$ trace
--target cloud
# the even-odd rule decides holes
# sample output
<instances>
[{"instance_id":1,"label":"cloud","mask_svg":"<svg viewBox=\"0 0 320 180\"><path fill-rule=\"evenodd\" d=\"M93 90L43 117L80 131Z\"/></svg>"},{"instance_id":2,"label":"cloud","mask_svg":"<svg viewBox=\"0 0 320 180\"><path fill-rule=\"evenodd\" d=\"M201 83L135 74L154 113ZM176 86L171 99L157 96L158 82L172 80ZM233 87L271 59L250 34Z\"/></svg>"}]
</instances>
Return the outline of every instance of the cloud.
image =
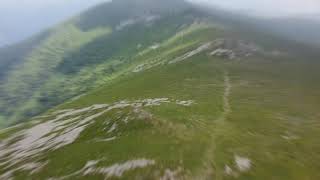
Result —
<instances>
[{"instance_id":1,"label":"cloud","mask_svg":"<svg viewBox=\"0 0 320 180\"><path fill-rule=\"evenodd\" d=\"M6 45L6 40L4 34L3 36L2 32L0 32L0 46L4 45L5 43Z\"/></svg>"},{"instance_id":2,"label":"cloud","mask_svg":"<svg viewBox=\"0 0 320 180\"><path fill-rule=\"evenodd\" d=\"M199 3L212 5L231 10L246 12L250 14L258 15L263 16L292 16L303 15L320 14L320 0L188 0L195 3Z\"/></svg>"},{"instance_id":3,"label":"cloud","mask_svg":"<svg viewBox=\"0 0 320 180\"><path fill-rule=\"evenodd\" d=\"M26 11L30 11L39 10L47 8L54 8L66 6L77 5L81 4L84 5L90 5L105 1L107 0L1 0L0 3L0 10L13 11L21 10Z\"/></svg>"},{"instance_id":4,"label":"cloud","mask_svg":"<svg viewBox=\"0 0 320 180\"><path fill-rule=\"evenodd\" d=\"M10 44L24 39L57 23L65 20L79 13L85 9L98 3L107 1L109 0L0 0L0 35L7 37L4 39L0 39L3 42L10 43ZM0 46L2 45L0 41Z\"/></svg>"},{"instance_id":5,"label":"cloud","mask_svg":"<svg viewBox=\"0 0 320 180\"><path fill-rule=\"evenodd\" d=\"M10 9L14 10L19 9L24 9L29 8L36 9L45 7L56 6L63 4L67 4L75 0L63 1L65 0L2 0L0 3L0 8L3 9Z\"/></svg>"},{"instance_id":6,"label":"cloud","mask_svg":"<svg viewBox=\"0 0 320 180\"><path fill-rule=\"evenodd\" d=\"M232 10L242 11L257 15L272 16L302 15L320 14L320 0L186 0L192 2L208 4ZM0 0L0 10L5 11L35 11L40 9L60 7L66 6L70 6L82 4L89 5L108 0Z\"/></svg>"}]
</instances>

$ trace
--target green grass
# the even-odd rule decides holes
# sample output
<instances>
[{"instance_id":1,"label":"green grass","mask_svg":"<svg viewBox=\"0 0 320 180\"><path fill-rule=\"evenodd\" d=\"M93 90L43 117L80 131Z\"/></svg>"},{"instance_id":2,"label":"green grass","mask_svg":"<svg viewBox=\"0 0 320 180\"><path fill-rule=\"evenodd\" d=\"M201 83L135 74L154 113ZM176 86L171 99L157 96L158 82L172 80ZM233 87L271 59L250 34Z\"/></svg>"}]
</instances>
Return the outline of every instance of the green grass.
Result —
<instances>
[{"instance_id":1,"label":"green grass","mask_svg":"<svg viewBox=\"0 0 320 180\"><path fill-rule=\"evenodd\" d=\"M215 59L204 54L200 54L180 63L157 67L138 73L134 73L119 78L112 83L93 91L77 100L62 105L57 109L79 108L96 104L117 102L123 100L133 100L160 97L167 97L172 99L193 100L197 103L189 107L181 107L174 104L168 104L144 109L153 114L151 119L140 119L131 113L134 109L128 108L120 111L116 110L109 112L98 118L95 123L88 127L74 143L58 150L47 154L42 158L51 160L42 171L31 176L31 178L38 178L57 177L70 174L82 168L88 160L102 159L98 166L109 166L132 159L141 158L154 159L156 164L143 169L138 169L124 174L121 179L132 179L132 177L151 179L158 178L167 169L183 168L183 177L187 179L203 179L207 177L218 179L297 179L318 179L320 162L317 155L320 150L317 142L319 131L317 119L319 103L318 84L310 84L311 76L307 75L303 67L309 66L307 62L285 60L274 66L274 62L264 59L251 59L229 62L223 59ZM232 85L230 99L231 112L223 120L219 120L223 113L224 77L227 71ZM251 159L252 165L251 170L242 173L236 170L234 159L235 154ZM94 142L93 139L102 138L109 138L114 136L118 138L112 142ZM77 179L87 178L98 179L103 178L102 174L98 175L77 176L71 177ZM227 164L238 174L234 176L226 175L224 171ZM107 134L104 128L109 129L113 123L117 123L119 127L113 133ZM121 120L130 115L132 119L129 124L124 124ZM284 139L290 135L296 135L299 139ZM17 176L23 178L26 174L20 172ZM105 125L106 121L110 121L109 125ZM300 78L291 79L296 76Z\"/></svg>"},{"instance_id":2,"label":"green grass","mask_svg":"<svg viewBox=\"0 0 320 180\"><path fill-rule=\"evenodd\" d=\"M49 165L33 178L42 178L61 175L71 173L81 168L86 163L88 159L106 159L101 165L107 166L119 162L135 158L148 158L156 160L157 164L150 169L150 172L157 170L164 172L165 168L176 168L183 165L186 171L197 172L197 167L202 166L206 149L206 146L209 146L211 139L206 137L207 131L201 132L203 127L192 120L197 119L209 123L219 116L221 112L222 95L223 87L212 88L209 84L220 84L223 78L221 68L202 56L196 58L202 62L193 61L183 64L179 64L173 65L167 68L155 68L151 70L123 78L115 85L102 88L76 101L64 105L60 107L62 109L67 108L84 107L88 105L100 103L110 103L125 99L130 100L160 97L166 97L184 100L192 99L197 103L192 107L180 107L176 105L165 105L154 108L148 108L148 111L152 113L154 118L142 121L137 119L128 124L119 125L115 134L107 135L110 136L116 135L120 138L111 143L94 143L91 139L102 137L106 138L103 124L107 118L114 122L120 123L121 118L117 118L117 112L110 112L98 118L96 123L86 129L75 143L59 150L46 155L45 159L51 159ZM125 116L133 109L127 109L120 115ZM145 174L144 171L138 171L134 174ZM123 177L130 179L130 173ZM151 178L153 174L144 175ZM76 158L78 163L73 163ZM206 85L200 89L200 85ZM136 145L143 143L143 146Z\"/></svg>"},{"instance_id":3,"label":"green grass","mask_svg":"<svg viewBox=\"0 0 320 180\"><path fill-rule=\"evenodd\" d=\"M70 23L66 23L50 31L54 32L48 37L31 52L25 57L25 61L18 67L10 72L6 82L1 85L2 100L0 105L3 113L5 116L7 125L23 118L34 115L42 111L50 105L38 101L45 98L45 92L49 93L54 89L49 89L53 86L55 88L59 87L66 77L56 76L53 71L54 67L61 62L66 54L76 50L85 44L89 43L97 38L111 33L111 28L98 28L88 32L82 32ZM57 81L51 80L52 77L61 78Z\"/></svg>"},{"instance_id":4,"label":"green grass","mask_svg":"<svg viewBox=\"0 0 320 180\"><path fill-rule=\"evenodd\" d=\"M259 179L290 180L319 179L320 157L320 147L318 141L320 132L318 107L320 106L319 77L319 62L299 58L305 51L297 51L298 56L292 55L279 58L264 56L254 56L232 61L209 56L206 51L183 61L173 64L166 63L196 48L203 43L227 35L222 29L212 25L199 23L188 26L159 41L160 49L152 50L146 47L133 54L129 60L124 63L117 58L84 68L78 72L81 76L62 75L51 78L46 87L45 91L56 88L60 81L65 76L69 78L70 91L83 92L77 88L87 86L86 82L93 81L98 87L75 100L69 101L49 110L45 115L57 110L82 108L97 104L110 104L124 100L131 101L152 98L168 98L172 100L194 100L192 106L181 106L171 102L152 107L144 107L143 111L152 116L140 117L142 113L131 107L109 111L95 119L80 135L75 142L54 151L48 151L36 158L29 158L27 162L40 161L49 163L40 171L30 175L28 171L18 171L14 174L17 179L25 179L26 175L31 179L44 179L69 175L81 169L89 160L100 160L99 167L105 167L135 159L145 158L155 160L155 165L126 172L120 179L159 179L168 169L172 170L183 169L177 177L183 179L239 179L248 180ZM236 166L235 156L247 157L251 163L250 170L241 173ZM6 139L16 132L31 125L26 123L24 126L0 132L0 139ZM105 178L100 174L89 174L85 176L79 175L71 176L67 179L100 179ZM149 64L150 68L137 73L131 71L140 64ZM102 71L111 66L117 67L117 71L106 76ZM106 129L110 129L115 122L118 126L114 132L107 133ZM113 141L99 143L96 139L105 139L115 137ZM96 110L81 114L82 117L95 114L100 111ZM231 175L226 174L225 169L228 165L233 171ZM9 170L0 165L0 174ZM127 117L131 118L128 124L122 121ZM232 36L242 39L241 33ZM24 162L9 168L11 169L23 164ZM227 91L230 82L230 95ZM55 117L41 119L45 121Z\"/></svg>"},{"instance_id":5,"label":"green grass","mask_svg":"<svg viewBox=\"0 0 320 180\"><path fill-rule=\"evenodd\" d=\"M179 51L193 47L203 40L213 30L212 26L205 23L194 23L194 18L187 12L181 12L183 13L166 15L152 23L146 23L142 22L126 27L122 30L118 30L112 26L99 26L93 29L86 31L76 26L76 20L72 20L64 23L50 30L50 33L31 51L26 54L23 61L14 69L9 72L5 82L1 83L0 96L0 112L6 118L5 126L18 123L43 112L70 99L111 81L124 74L130 73L139 62L157 61L157 59L150 59L156 56L163 59L171 57ZM156 43L160 43L165 49L153 50L149 47Z\"/></svg>"},{"instance_id":6,"label":"green grass","mask_svg":"<svg viewBox=\"0 0 320 180\"><path fill-rule=\"evenodd\" d=\"M268 59L250 59L227 63L223 60L212 59L203 54L183 62L166 67L160 66L144 72L127 76L76 101L64 105L59 108L82 107L95 103L115 102L124 99L130 100L157 97L166 97L178 99L192 99L198 103L190 108L177 108L169 106L162 106L149 110L155 115L155 119L164 121L168 127L140 125L149 129L166 129L165 132L159 132L154 136L145 137L152 132L142 128L130 135L128 140L120 141L119 146L125 149L132 149L130 153L125 151L123 155L119 154L119 150L115 144L111 144L112 148L106 155L114 154L127 158L110 161L106 165L132 157L138 157L135 153L149 157L157 158L160 165L147 170L151 173L164 167L176 167L183 166L189 174L188 178L202 178L207 175L203 173L207 167L204 163L211 163L215 179L266 179L271 177L275 179L318 179L319 162L318 155L320 148L317 142L319 131L319 122L317 122L319 102L319 85L313 82L318 77L315 66L311 72L308 66L317 65L307 61L294 61L289 59L276 62ZM232 85L230 100L232 111L223 122L216 122L222 112L223 78L225 70L229 73ZM238 173L237 177L227 176L224 171L225 165L229 165L232 169L236 171L234 159L235 155L247 157L252 161L252 169L247 173ZM139 144L144 141L143 149L132 148L135 144ZM299 139L285 139L284 136L297 136ZM173 152L165 150L170 147L174 148ZM173 136L175 141L171 143L172 134L178 136ZM179 164L179 160L183 160L183 165ZM125 132L136 128L130 127ZM166 160L173 157L174 161ZM97 130L99 125L91 130ZM176 147L175 142L180 142ZM139 176L139 170L135 175Z\"/></svg>"},{"instance_id":7,"label":"green grass","mask_svg":"<svg viewBox=\"0 0 320 180\"><path fill-rule=\"evenodd\" d=\"M319 95L315 90L319 88L318 84L310 83L318 76L304 68L310 66L310 62L293 62L289 60L275 63L267 60L247 60L240 63L228 64L230 71L233 83L238 85L233 88L233 92L231 98L233 110L228 119L226 126L228 127L218 138L217 159L221 164L225 163L225 159L220 157L232 157L235 153L252 158L254 165L253 171L243 176L241 179L257 179L257 177L264 179L272 178L277 179L318 179L319 159L319 146L316 141L319 131L317 119L319 115L317 108L319 105ZM299 137L296 139L285 139L284 136L294 136Z\"/></svg>"}]
</instances>

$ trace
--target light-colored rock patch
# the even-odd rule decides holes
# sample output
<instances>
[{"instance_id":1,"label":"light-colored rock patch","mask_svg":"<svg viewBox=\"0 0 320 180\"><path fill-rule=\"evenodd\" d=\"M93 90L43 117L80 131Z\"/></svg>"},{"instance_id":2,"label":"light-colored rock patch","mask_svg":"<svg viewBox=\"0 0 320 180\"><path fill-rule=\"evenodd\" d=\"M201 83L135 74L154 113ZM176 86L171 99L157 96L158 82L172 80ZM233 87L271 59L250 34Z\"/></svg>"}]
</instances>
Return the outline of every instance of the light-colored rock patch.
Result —
<instances>
[{"instance_id":1,"label":"light-colored rock patch","mask_svg":"<svg viewBox=\"0 0 320 180\"><path fill-rule=\"evenodd\" d=\"M111 133L116 130L117 126L117 123L114 123L111 127L107 132L107 133Z\"/></svg>"},{"instance_id":2,"label":"light-colored rock patch","mask_svg":"<svg viewBox=\"0 0 320 180\"><path fill-rule=\"evenodd\" d=\"M229 165L225 165L224 171L225 175L236 177L239 177L241 174L242 173L248 172L251 168L252 164L250 159L249 158L236 155L234 157L234 168L230 167Z\"/></svg>"},{"instance_id":3,"label":"light-colored rock patch","mask_svg":"<svg viewBox=\"0 0 320 180\"><path fill-rule=\"evenodd\" d=\"M9 180L13 179L12 177L14 172L19 171L27 171L31 172L29 174L31 175L40 171L47 163L48 162L43 163L37 162L30 162L32 163L27 163L19 167L8 171L1 175L0 174L0 179L3 180L1 179L5 180Z\"/></svg>"},{"instance_id":4,"label":"light-colored rock patch","mask_svg":"<svg viewBox=\"0 0 320 180\"><path fill-rule=\"evenodd\" d=\"M146 25L147 25L160 18L160 16L156 15L147 15L149 16L144 16L133 18L128 19L121 22L116 26L116 30L118 31L122 30L127 27L134 25L138 23L146 23Z\"/></svg>"},{"instance_id":5,"label":"light-colored rock patch","mask_svg":"<svg viewBox=\"0 0 320 180\"><path fill-rule=\"evenodd\" d=\"M117 137L110 137L112 138L101 139L97 139L94 141L99 142L109 142L117 139Z\"/></svg>"},{"instance_id":6,"label":"light-colored rock patch","mask_svg":"<svg viewBox=\"0 0 320 180\"><path fill-rule=\"evenodd\" d=\"M129 117L127 117L129 116L125 117L122 121L127 124L129 123Z\"/></svg>"},{"instance_id":7,"label":"light-colored rock patch","mask_svg":"<svg viewBox=\"0 0 320 180\"><path fill-rule=\"evenodd\" d=\"M150 49L155 50L159 48L160 46L161 45L157 43L155 44L151 46L150 45Z\"/></svg>"},{"instance_id":8,"label":"light-colored rock patch","mask_svg":"<svg viewBox=\"0 0 320 180\"><path fill-rule=\"evenodd\" d=\"M179 105L186 106L190 106L195 102L191 100L185 101L178 101L177 99L176 104Z\"/></svg>"},{"instance_id":9,"label":"light-colored rock patch","mask_svg":"<svg viewBox=\"0 0 320 180\"><path fill-rule=\"evenodd\" d=\"M234 59L235 59L236 55L235 54L232 50L228 49L219 48L210 53L211 56L224 57L225 57L231 60Z\"/></svg>"},{"instance_id":10,"label":"light-colored rock patch","mask_svg":"<svg viewBox=\"0 0 320 180\"><path fill-rule=\"evenodd\" d=\"M163 176L159 178L161 179L159 180L176 180L180 179L179 177L183 170L180 166L179 168L175 170L167 169L165 171Z\"/></svg>"},{"instance_id":11,"label":"light-colored rock patch","mask_svg":"<svg viewBox=\"0 0 320 180\"><path fill-rule=\"evenodd\" d=\"M292 133L287 131L287 133L286 131L284 135L281 135L282 138L289 141L292 140L296 140L300 139L300 137Z\"/></svg>"},{"instance_id":12,"label":"light-colored rock patch","mask_svg":"<svg viewBox=\"0 0 320 180\"><path fill-rule=\"evenodd\" d=\"M116 30L119 31L125 28L126 27L133 25L138 22L137 21L136 19L129 19L121 22L120 23L117 27L116 25Z\"/></svg>"},{"instance_id":13,"label":"light-colored rock patch","mask_svg":"<svg viewBox=\"0 0 320 180\"><path fill-rule=\"evenodd\" d=\"M51 113L52 119L44 122L40 122L36 124L31 128L22 130L14 134L10 137L1 141L0 144L0 165L7 168L13 172L23 170L24 169L11 169L17 164L23 162L27 162L40 156L49 151L53 151L75 142L83 131L90 125L94 123L97 118L110 111L116 109L121 109L129 107L140 110L136 114L143 119L152 118L148 112L143 110L143 107L159 106L164 103L173 103L177 102L168 98L155 98L153 99L147 99L132 101L122 101L111 104L98 104L83 108L77 109L73 109L61 110ZM35 164L22 164L21 166L26 170L31 169L27 167L34 167ZM111 133L117 128L117 124L114 123L109 131ZM188 101L178 101L180 105L184 105L188 104ZM1 177L6 177L10 175L10 173L4 173ZM110 141L116 139L115 138L104 139L104 141ZM126 123L129 119L128 117L125 119Z\"/></svg>"},{"instance_id":14,"label":"light-colored rock patch","mask_svg":"<svg viewBox=\"0 0 320 180\"><path fill-rule=\"evenodd\" d=\"M163 103L170 103L170 102L169 98L158 98L154 99L146 99L141 101L144 105L145 106L159 106Z\"/></svg>"},{"instance_id":15,"label":"light-colored rock patch","mask_svg":"<svg viewBox=\"0 0 320 180\"><path fill-rule=\"evenodd\" d=\"M121 177L125 172L139 168L143 168L147 166L154 165L156 161L152 160L142 159L136 159L138 160L134 160L128 161L124 163L118 163L108 167L95 167L96 164L93 163L89 164L86 165L86 168L84 172L84 175L92 174L96 174L96 173L105 175L106 178L115 177Z\"/></svg>"},{"instance_id":16,"label":"light-colored rock patch","mask_svg":"<svg viewBox=\"0 0 320 180\"><path fill-rule=\"evenodd\" d=\"M57 178L49 178L52 180L58 180L69 179L75 176L82 176L94 174L100 174L104 175L106 179L114 177L120 178L125 173L128 171L146 167L149 166L155 165L156 162L154 160L142 159L137 159L133 160L127 161L123 163L117 163L108 167L98 167L97 165L100 161L95 160L91 161L88 161L84 167L78 171L75 172L66 176L61 177Z\"/></svg>"},{"instance_id":17,"label":"light-colored rock patch","mask_svg":"<svg viewBox=\"0 0 320 180\"><path fill-rule=\"evenodd\" d=\"M230 175L230 176L234 174L234 173L231 167L227 165L226 164L225 169L224 171L226 175Z\"/></svg>"},{"instance_id":18,"label":"light-colored rock patch","mask_svg":"<svg viewBox=\"0 0 320 180\"><path fill-rule=\"evenodd\" d=\"M207 42L209 43L206 43L202 45L196 49L185 54L169 62L169 64L171 64L179 62L187 59L204 51L210 49L210 48L212 44L212 42Z\"/></svg>"},{"instance_id":19,"label":"light-colored rock patch","mask_svg":"<svg viewBox=\"0 0 320 180\"><path fill-rule=\"evenodd\" d=\"M163 60L159 59L156 59L151 62L141 64L135 67L132 71L134 73L136 73L150 69L154 67L159 66L165 64Z\"/></svg>"},{"instance_id":20,"label":"light-colored rock patch","mask_svg":"<svg viewBox=\"0 0 320 180\"><path fill-rule=\"evenodd\" d=\"M251 166L251 160L245 157L237 156L236 154L235 158L235 162L237 167L240 172L246 172L250 170Z\"/></svg>"}]
</instances>

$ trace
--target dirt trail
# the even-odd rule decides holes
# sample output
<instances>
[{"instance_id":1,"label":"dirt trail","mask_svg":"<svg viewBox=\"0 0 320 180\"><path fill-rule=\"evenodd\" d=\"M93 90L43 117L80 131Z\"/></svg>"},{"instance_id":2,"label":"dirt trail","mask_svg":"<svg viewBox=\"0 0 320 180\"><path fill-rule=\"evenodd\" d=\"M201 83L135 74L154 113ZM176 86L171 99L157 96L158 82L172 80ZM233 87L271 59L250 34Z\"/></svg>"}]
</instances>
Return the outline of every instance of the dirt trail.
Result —
<instances>
[{"instance_id":1,"label":"dirt trail","mask_svg":"<svg viewBox=\"0 0 320 180\"><path fill-rule=\"evenodd\" d=\"M231 110L230 99L229 99L231 92L232 86L229 75L226 71L225 76L224 84L225 88L223 97L224 109L224 119L230 112L231 114Z\"/></svg>"},{"instance_id":2,"label":"dirt trail","mask_svg":"<svg viewBox=\"0 0 320 180\"><path fill-rule=\"evenodd\" d=\"M218 179L222 179L221 174L216 174L214 170L217 166L214 160L214 153L216 148L216 142L218 137L223 133L223 129L224 129L229 126L228 122L226 120L232 111L232 109L230 101L230 97L232 90L232 85L230 77L228 72L226 71L224 74L224 79L223 86L224 88L222 98L222 104L223 108L221 114L216 120L211 123L207 123L205 126L204 132L208 133L210 137L211 141L211 143L208 148L203 162L204 167L203 169L199 169L199 173L192 179L209 179L213 178Z\"/></svg>"},{"instance_id":3,"label":"dirt trail","mask_svg":"<svg viewBox=\"0 0 320 180\"><path fill-rule=\"evenodd\" d=\"M223 102L223 110L222 114L218 120L220 121L224 121L226 118L232 111L230 103L230 97L232 86L229 74L227 73L229 72L225 72L224 79L224 85Z\"/></svg>"}]
</instances>

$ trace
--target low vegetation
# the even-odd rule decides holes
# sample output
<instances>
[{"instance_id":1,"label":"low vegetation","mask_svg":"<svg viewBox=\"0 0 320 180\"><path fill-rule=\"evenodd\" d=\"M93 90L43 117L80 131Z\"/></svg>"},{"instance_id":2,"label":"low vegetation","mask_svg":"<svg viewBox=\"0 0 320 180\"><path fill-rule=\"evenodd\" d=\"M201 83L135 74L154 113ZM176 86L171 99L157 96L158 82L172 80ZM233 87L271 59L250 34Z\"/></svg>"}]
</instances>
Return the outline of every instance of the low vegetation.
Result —
<instances>
[{"instance_id":1,"label":"low vegetation","mask_svg":"<svg viewBox=\"0 0 320 180\"><path fill-rule=\"evenodd\" d=\"M255 35L217 24L206 18L200 18L191 11L185 11L180 14L176 14L156 20L152 23L133 24L118 31L111 26L85 30L69 24L59 29L30 54L24 66L31 66L32 71L14 71L8 77L13 79L3 86L12 93L7 102L13 102L14 106L1 111L4 119L11 113L16 117L16 112L31 113L30 116L37 114L26 122L0 131L0 179L79 179L214 179L221 180L238 179L242 180L261 179L288 180L319 179L320 157L320 146L317 142L320 134L318 108L320 104L319 83L319 63L313 59L314 55L302 46L282 46L286 41L279 43L272 37L254 39ZM221 53L221 49L228 50L226 54ZM107 48L113 43L112 51ZM7 98L6 94L2 94L1 98ZM135 36L129 38L131 31ZM45 59L50 57L49 65ZM131 43L125 43L128 37ZM230 51L234 55L230 59ZM13 107L20 111L12 111Z\"/></svg>"}]
</instances>

